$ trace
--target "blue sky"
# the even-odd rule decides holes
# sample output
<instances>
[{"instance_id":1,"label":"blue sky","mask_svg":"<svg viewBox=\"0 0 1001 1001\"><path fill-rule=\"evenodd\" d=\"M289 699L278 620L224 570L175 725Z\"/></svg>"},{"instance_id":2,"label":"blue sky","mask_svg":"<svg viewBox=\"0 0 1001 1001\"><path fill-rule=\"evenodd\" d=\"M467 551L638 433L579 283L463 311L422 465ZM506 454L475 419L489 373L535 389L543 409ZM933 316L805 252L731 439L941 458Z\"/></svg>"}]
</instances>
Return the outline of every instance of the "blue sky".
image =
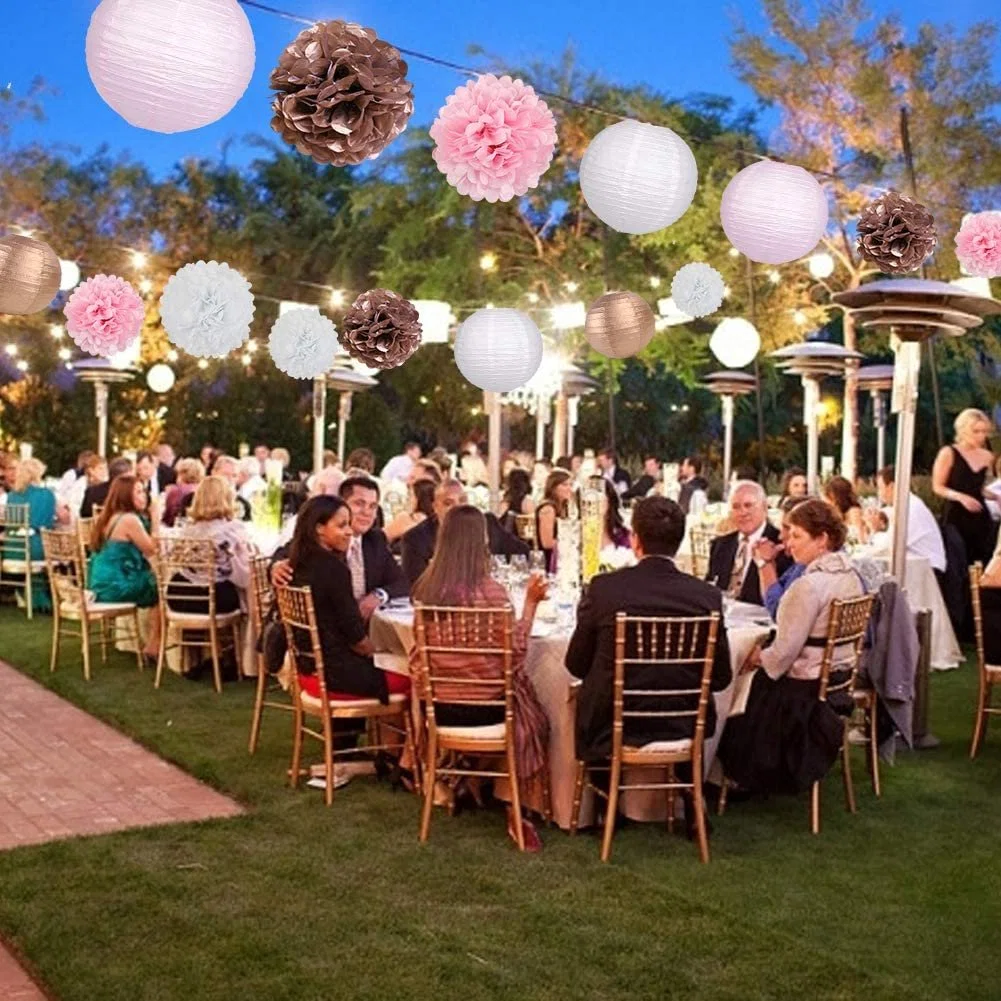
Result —
<instances>
[{"instance_id":1,"label":"blue sky","mask_svg":"<svg viewBox=\"0 0 1001 1001\"><path fill-rule=\"evenodd\" d=\"M468 65L467 45L478 44L512 62L557 56L569 42L575 44L581 65L622 84L644 83L672 97L704 91L730 95L746 106L753 104L753 96L736 80L730 66L727 40L735 11L753 23L758 21L759 0L552 0L432 0L427 4L408 0L268 0L271 4L317 20L337 17L365 24L393 43ZM300 27L264 12L248 11L257 43L257 66L251 86L236 108L223 121L194 132L163 136L132 128L103 103L90 83L83 55L87 24L98 0L0 0L0 83L24 92L33 77L42 75L60 94L46 100L47 122L20 127L15 138L59 143L87 154L106 142L115 153L128 152L162 174L185 156L218 157L226 140L233 140L228 155L230 162L244 162L256 154L241 138L252 133L271 137L268 77L278 54ZM961 28L987 16L990 5L976 0L952 0L946 6L936 0L869 0L877 15L900 10L908 27L926 19L939 24L947 20ZM411 60L411 78L415 87L415 123L429 123L448 94L466 79L455 72Z\"/></svg>"}]
</instances>

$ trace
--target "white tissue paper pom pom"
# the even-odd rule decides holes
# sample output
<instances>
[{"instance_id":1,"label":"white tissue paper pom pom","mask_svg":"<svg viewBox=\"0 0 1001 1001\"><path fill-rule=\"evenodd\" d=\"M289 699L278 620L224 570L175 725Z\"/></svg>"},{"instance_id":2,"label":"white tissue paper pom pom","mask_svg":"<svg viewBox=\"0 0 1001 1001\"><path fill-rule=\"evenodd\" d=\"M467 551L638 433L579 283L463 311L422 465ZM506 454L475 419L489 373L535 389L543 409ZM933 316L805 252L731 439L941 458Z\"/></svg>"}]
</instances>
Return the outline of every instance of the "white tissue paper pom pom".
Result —
<instances>
[{"instance_id":1,"label":"white tissue paper pom pom","mask_svg":"<svg viewBox=\"0 0 1001 1001\"><path fill-rule=\"evenodd\" d=\"M672 295L676 306L683 312L693 317L699 317L709 315L717 311L723 302L725 287L723 277L710 265L700 262L693 262L684 266L676 273L672 282Z\"/></svg>"},{"instance_id":2,"label":"white tissue paper pom pom","mask_svg":"<svg viewBox=\"0 0 1001 1001\"><path fill-rule=\"evenodd\" d=\"M319 312L318 308L290 309L276 321L271 330L269 341L269 349L276 366L290 376L299 379L312 379L324 375L331 367L338 350L335 324Z\"/></svg>"},{"instance_id":3,"label":"white tissue paper pom pom","mask_svg":"<svg viewBox=\"0 0 1001 1001\"><path fill-rule=\"evenodd\" d=\"M161 321L169 338L174 345L197 357L221 359L240 346L248 339L255 309L250 283L238 272L225 263L199 261L184 266L174 274L166 284L160 302Z\"/></svg>"}]
</instances>

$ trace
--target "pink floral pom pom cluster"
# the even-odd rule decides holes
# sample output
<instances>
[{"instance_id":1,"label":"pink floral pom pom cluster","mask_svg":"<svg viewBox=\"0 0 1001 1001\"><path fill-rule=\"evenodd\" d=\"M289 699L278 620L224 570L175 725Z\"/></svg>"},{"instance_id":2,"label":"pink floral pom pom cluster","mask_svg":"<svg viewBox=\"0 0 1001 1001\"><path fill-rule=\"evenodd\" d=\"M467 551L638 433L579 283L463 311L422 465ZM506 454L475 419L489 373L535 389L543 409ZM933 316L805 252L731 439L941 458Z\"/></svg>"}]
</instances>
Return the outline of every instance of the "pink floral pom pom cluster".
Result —
<instances>
[{"instance_id":1,"label":"pink floral pom pom cluster","mask_svg":"<svg viewBox=\"0 0 1001 1001\"><path fill-rule=\"evenodd\" d=\"M75 290L64 307L68 331L79 347L90 354L107 357L127 348L141 332L145 313L144 302L129 283L119 277L99 274L90 278Z\"/></svg>"},{"instance_id":2,"label":"pink floral pom pom cluster","mask_svg":"<svg viewBox=\"0 0 1001 1001\"><path fill-rule=\"evenodd\" d=\"M1001 211L987 211L965 215L955 241L957 257L963 268L971 275L979 277L1001 277Z\"/></svg>"},{"instance_id":3,"label":"pink floral pom pom cluster","mask_svg":"<svg viewBox=\"0 0 1001 1001\"><path fill-rule=\"evenodd\" d=\"M448 99L429 132L436 145L433 155L439 168L458 191L474 200L509 201L535 187L552 160L556 142L556 125L554 115L532 88L521 80L485 74L457 89Z\"/></svg>"}]
</instances>

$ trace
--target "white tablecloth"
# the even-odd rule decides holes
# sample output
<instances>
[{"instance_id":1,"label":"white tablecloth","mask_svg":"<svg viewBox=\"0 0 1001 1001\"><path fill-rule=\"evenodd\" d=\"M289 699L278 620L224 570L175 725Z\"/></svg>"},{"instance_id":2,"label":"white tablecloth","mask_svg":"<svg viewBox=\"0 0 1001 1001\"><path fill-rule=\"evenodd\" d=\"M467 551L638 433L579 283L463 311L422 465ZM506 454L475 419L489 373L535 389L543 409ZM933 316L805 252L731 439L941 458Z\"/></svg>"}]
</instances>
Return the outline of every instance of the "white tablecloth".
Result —
<instances>
[{"instance_id":1,"label":"white tablecloth","mask_svg":"<svg viewBox=\"0 0 1001 1001\"><path fill-rule=\"evenodd\" d=\"M575 718L574 679L563 664L571 632L537 621L526 655L526 669L550 724L549 764L554 820L564 829L570 826L576 770L574 731ZM371 619L370 636L377 650L376 664L386 670L409 674L406 653L414 644L412 607L402 606L377 611ZM727 629L732 669L735 676L758 638L767 634L769 628L759 623L768 618L764 610L742 605L735 607L728 619ZM625 794L620 800L622 813L635 820L663 820L666 815L665 793L654 791L633 791ZM733 696L732 682L728 689L714 694L717 714L717 726L713 737L706 741L704 760L706 774L714 760ZM581 812L581 825L591 824L593 816L593 803L584 801Z\"/></svg>"}]
</instances>

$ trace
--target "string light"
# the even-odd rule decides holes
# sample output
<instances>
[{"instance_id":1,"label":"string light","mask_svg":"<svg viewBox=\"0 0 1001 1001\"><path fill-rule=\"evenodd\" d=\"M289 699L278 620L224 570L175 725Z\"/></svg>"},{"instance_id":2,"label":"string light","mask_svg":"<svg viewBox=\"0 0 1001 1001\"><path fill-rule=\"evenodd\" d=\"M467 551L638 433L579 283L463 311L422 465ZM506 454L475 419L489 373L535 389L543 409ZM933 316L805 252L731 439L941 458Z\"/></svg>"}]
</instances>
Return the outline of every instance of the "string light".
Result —
<instances>
[{"instance_id":1,"label":"string light","mask_svg":"<svg viewBox=\"0 0 1001 1001\"><path fill-rule=\"evenodd\" d=\"M563 284L565 289L568 293L573 293L577 291L578 287L578 283L574 281L569 281Z\"/></svg>"},{"instance_id":2,"label":"string light","mask_svg":"<svg viewBox=\"0 0 1001 1001\"><path fill-rule=\"evenodd\" d=\"M61 348L58 352L58 357L63 361L68 361L72 356L72 351L68 348Z\"/></svg>"},{"instance_id":3,"label":"string light","mask_svg":"<svg viewBox=\"0 0 1001 1001\"><path fill-rule=\"evenodd\" d=\"M197 363L197 367L202 370L206 370L208 367L208 362L205 358L200 358Z\"/></svg>"},{"instance_id":4,"label":"string light","mask_svg":"<svg viewBox=\"0 0 1001 1001\"><path fill-rule=\"evenodd\" d=\"M655 289L660 287L661 283L661 278L657 276L650 276L648 280L650 287Z\"/></svg>"},{"instance_id":5,"label":"string light","mask_svg":"<svg viewBox=\"0 0 1001 1001\"><path fill-rule=\"evenodd\" d=\"M66 333L65 328L62 324L54 323L50 325L50 335L57 341L62 339Z\"/></svg>"},{"instance_id":6,"label":"string light","mask_svg":"<svg viewBox=\"0 0 1001 1001\"><path fill-rule=\"evenodd\" d=\"M258 349L258 342L252 338L247 341L245 345L245 349L248 354L254 354Z\"/></svg>"},{"instance_id":7,"label":"string light","mask_svg":"<svg viewBox=\"0 0 1001 1001\"><path fill-rule=\"evenodd\" d=\"M153 283L149 278L144 278L139 283L139 289L142 294L148 294L153 290Z\"/></svg>"},{"instance_id":8,"label":"string light","mask_svg":"<svg viewBox=\"0 0 1001 1001\"><path fill-rule=\"evenodd\" d=\"M497 255L491 251L487 251L480 256L479 263L479 267L485 272L490 272L496 269L497 265Z\"/></svg>"},{"instance_id":9,"label":"string light","mask_svg":"<svg viewBox=\"0 0 1001 1001\"><path fill-rule=\"evenodd\" d=\"M736 258L740 256L740 251L735 247L731 247L728 252L728 253L731 258Z\"/></svg>"},{"instance_id":10,"label":"string light","mask_svg":"<svg viewBox=\"0 0 1001 1001\"><path fill-rule=\"evenodd\" d=\"M539 301L539 297L537 293L531 291L526 294L526 298L529 303L533 304L537 304Z\"/></svg>"},{"instance_id":11,"label":"string light","mask_svg":"<svg viewBox=\"0 0 1001 1001\"><path fill-rule=\"evenodd\" d=\"M330 307L336 309L340 309L346 304L347 296L345 290L341 289L334 289L330 291L329 301Z\"/></svg>"},{"instance_id":12,"label":"string light","mask_svg":"<svg viewBox=\"0 0 1001 1001\"><path fill-rule=\"evenodd\" d=\"M13 343L8 343L5 348L7 354L12 357L16 356L18 353L18 346Z\"/></svg>"},{"instance_id":13,"label":"string light","mask_svg":"<svg viewBox=\"0 0 1001 1001\"><path fill-rule=\"evenodd\" d=\"M248 353L244 353L241 358L243 365L246 367L250 365L252 361L252 356Z\"/></svg>"},{"instance_id":14,"label":"string light","mask_svg":"<svg viewBox=\"0 0 1001 1001\"><path fill-rule=\"evenodd\" d=\"M148 261L148 258L146 254L140 251L131 251L131 260L133 267L139 269L145 267Z\"/></svg>"},{"instance_id":15,"label":"string light","mask_svg":"<svg viewBox=\"0 0 1001 1001\"><path fill-rule=\"evenodd\" d=\"M808 316L801 310L798 309L794 311L794 320L797 325L804 326L808 323Z\"/></svg>"},{"instance_id":16,"label":"string light","mask_svg":"<svg viewBox=\"0 0 1001 1001\"><path fill-rule=\"evenodd\" d=\"M178 352L174 349L168 349L166 356L167 360L171 362L177 362L179 357Z\"/></svg>"},{"instance_id":17,"label":"string light","mask_svg":"<svg viewBox=\"0 0 1001 1001\"><path fill-rule=\"evenodd\" d=\"M773 269L768 272L768 276L769 280L772 284L779 284L782 277L780 271Z\"/></svg>"},{"instance_id":18,"label":"string light","mask_svg":"<svg viewBox=\"0 0 1001 1001\"><path fill-rule=\"evenodd\" d=\"M22 359L23 360L18 361L16 367L23 373L27 372L29 367L27 361Z\"/></svg>"}]
</instances>

